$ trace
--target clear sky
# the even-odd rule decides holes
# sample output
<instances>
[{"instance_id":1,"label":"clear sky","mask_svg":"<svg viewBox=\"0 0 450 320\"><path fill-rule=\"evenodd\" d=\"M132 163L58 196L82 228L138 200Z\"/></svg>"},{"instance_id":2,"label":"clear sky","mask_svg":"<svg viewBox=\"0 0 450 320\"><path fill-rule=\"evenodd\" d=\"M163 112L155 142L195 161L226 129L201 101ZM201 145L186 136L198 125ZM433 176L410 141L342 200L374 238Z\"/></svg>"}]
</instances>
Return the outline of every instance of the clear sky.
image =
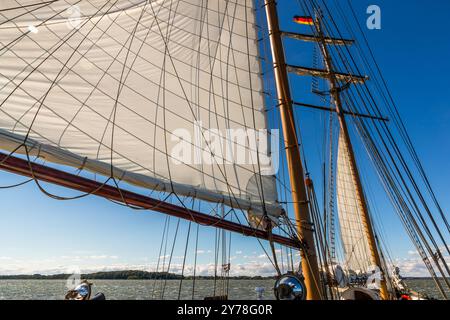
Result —
<instances>
[{"instance_id":1,"label":"clear sky","mask_svg":"<svg viewBox=\"0 0 450 320\"><path fill-rule=\"evenodd\" d=\"M34 184L30 183L19 188L0 190L0 274L65 272L77 268L83 272L104 269L148 268L154 266L157 259L165 216L151 212L137 212L96 197L90 197L69 202L51 200L40 192ZM355 9L362 22L366 19L366 8L372 4L380 5L382 12L382 30L366 31L370 43L391 90L444 210L450 210L449 190L450 172L449 164L450 154L450 103L448 99L450 64L450 40L448 24L450 17L450 2L446 0L425 1L421 0L376 1L354 0ZM273 268L265 258L257 241L234 235L232 241L233 271L248 274L273 274ZM388 238L394 256L402 259L403 267L411 274L420 274L423 270L394 213L383 211ZM201 226L200 230L198 262L203 273L214 263L214 231ZM299 27L290 22L294 13L302 14L295 1L279 0L282 27L294 30ZM182 222L171 271L177 271L180 265L188 224ZM23 178L0 172L0 186L21 182ZM46 186L57 194L74 195L72 191ZM173 218L170 225L172 233L176 222ZM186 263L192 264L192 255Z\"/></svg>"}]
</instances>

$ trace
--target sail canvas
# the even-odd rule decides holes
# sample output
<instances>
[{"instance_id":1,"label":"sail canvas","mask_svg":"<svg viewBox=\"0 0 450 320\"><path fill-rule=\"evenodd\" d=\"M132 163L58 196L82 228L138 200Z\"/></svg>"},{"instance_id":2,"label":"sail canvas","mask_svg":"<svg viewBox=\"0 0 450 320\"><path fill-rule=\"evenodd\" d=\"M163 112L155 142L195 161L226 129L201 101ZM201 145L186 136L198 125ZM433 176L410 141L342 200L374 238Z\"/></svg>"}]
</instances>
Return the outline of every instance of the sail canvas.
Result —
<instances>
[{"instance_id":1,"label":"sail canvas","mask_svg":"<svg viewBox=\"0 0 450 320\"><path fill-rule=\"evenodd\" d=\"M345 258L345 264L346 268L355 273L364 273L368 272L371 266L370 253L366 235L362 225L361 216L363 211L362 202L356 189L355 174L350 163L350 157L347 143L342 133L339 136L339 140L337 166L337 179L336 190L338 210L338 218L340 231Z\"/></svg>"},{"instance_id":2,"label":"sail canvas","mask_svg":"<svg viewBox=\"0 0 450 320\"><path fill-rule=\"evenodd\" d=\"M19 11L2 10L0 33L2 71L0 75L0 149L43 157L46 161L84 169L107 176L112 173L115 178L143 187L227 204L233 207L261 214L265 208L270 215L276 216L280 213L273 174L263 174L273 165L266 161L261 169L261 158L267 158L267 148L259 148L260 140L270 139L269 135L257 135L267 128L267 123L253 1L226 2L217 0L151 1L126 0L106 1L59 1L45 6L28 1L1 1L0 9L9 8L18 2L24 7ZM247 158L236 162L235 150L243 150Z\"/></svg>"}]
</instances>

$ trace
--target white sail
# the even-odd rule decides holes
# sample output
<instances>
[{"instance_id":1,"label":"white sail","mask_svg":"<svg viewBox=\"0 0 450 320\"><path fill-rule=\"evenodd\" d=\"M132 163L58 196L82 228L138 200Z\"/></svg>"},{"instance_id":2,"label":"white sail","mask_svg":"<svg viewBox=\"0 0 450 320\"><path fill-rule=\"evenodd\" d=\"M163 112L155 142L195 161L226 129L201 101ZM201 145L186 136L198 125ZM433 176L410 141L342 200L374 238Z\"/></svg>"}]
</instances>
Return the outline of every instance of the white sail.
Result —
<instances>
[{"instance_id":1,"label":"white sail","mask_svg":"<svg viewBox=\"0 0 450 320\"><path fill-rule=\"evenodd\" d=\"M367 273L371 265L370 252L361 220L362 206L362 199L360 199L356 188L355 178L346 141L342 133L339 135L339 141L337 167L337 183L336 187L338 210L338 217L342 242L345 258L345 264L348 269L356 273Z\"/></svg>"},{"instance_id":2,"label":"white sail","mask_svg":"<svg viewBox=\"0 0 450 320\"><path fill-rule=\"evenodd\" d=\"M259 159L267 156L268 148L259 148L260 144L254 142L265 139L251 134L267 127L261 69L258 53L257 33L253 0L233 2L218 0L147 1L129 0L107 1L100 0L51 2L3 0L0 4L0 149L12 152L27 138L26 144L32 148L31 153L52 162L88 170L108 176L113 168L114 177L136 185L227 204L236 208L262 213L264 204L269 215L276 216L280 213L273 175L260 175L273 165L266 161L261 169ZM247 159L236 161L235 150L245 151ZM229 133L229 129L241 130L239 138ZM25 153L23 146L15 152Z\"/></svg>"}]
</instances>

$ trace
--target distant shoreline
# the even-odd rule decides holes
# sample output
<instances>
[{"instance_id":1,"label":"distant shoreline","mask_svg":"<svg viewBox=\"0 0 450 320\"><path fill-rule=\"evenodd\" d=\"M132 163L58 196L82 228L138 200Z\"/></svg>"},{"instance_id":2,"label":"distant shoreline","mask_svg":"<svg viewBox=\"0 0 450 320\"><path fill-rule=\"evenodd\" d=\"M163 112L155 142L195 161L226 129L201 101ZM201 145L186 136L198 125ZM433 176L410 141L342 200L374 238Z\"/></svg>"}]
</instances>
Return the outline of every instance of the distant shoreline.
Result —
<instances>
[{"instance_id":1,"label":"distant shoreline","mask_svg":"<svg viewBox=\"0 0 450 320\"><path fill-rule=\"evenodd\" d=\"M162 279L173 280L181 280L179 279L187 280L194 278L191 276L183 276L178 274L162 272L152 272L133 270L125 270L123 271L110 271L90 273L80 275L80 279L105 280L158 280ZM0 275L0 280L65 280L74 275L71 274L58 274L48 275L35 274L31 275ZM265 280L276 279L276 275L267 277L259 276L230 276L229 279L242 280ZM432 278L426 277L404 277L403 280L426 280ZM196 279L212 280L215 276L196 276Z\"/></svg>"},{"instance_id":2,"label":"distant shoreline","mask_svg":"<svg viewBox=\"0 0 450 320\"><path fill-rule=\"evenodd\" d=\"M162 272L152 272L133 270L126 270L124 271L112 271L89 273L80 275L80 279L105 280L157 280L161 279L174 280L178 280L182 279L185 280L193 279L193 276L183 276L178 274ZM35 274L31 275L0 275L0 280L65 280L74 275L71 274L58 274L48 275ZM246 280L252 280L273 279L277 278L274 276L270 277L254 276L230 276L229 279ZM201 279L210 280L214 279L214 276L196 276L196 279Z\"/></svg>"}]
</instances>

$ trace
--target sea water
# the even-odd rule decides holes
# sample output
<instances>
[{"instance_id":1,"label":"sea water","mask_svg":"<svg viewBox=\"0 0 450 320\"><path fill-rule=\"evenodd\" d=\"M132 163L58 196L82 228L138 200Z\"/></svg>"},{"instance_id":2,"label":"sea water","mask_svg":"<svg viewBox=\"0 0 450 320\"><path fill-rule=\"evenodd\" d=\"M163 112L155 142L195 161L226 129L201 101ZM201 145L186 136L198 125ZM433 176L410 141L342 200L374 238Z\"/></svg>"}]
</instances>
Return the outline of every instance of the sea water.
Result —
<instances>
[{"instance_id":1,"label":"sea water","mask_svg":"<svg viewBox=\"0 0 450 320\"><path fill-rule=\"evenodd\" d=\"M103 292L108 300L130 300L153 299L178 299L180 284L180 280L93 280L93 293ZM65 280L0 280L0 300L62 300L67 290ZM273 280L234 280L230 279L228 285L228 291L229 299L241 300L243 299L256 300L258 295L254 288L264 288L265 291L262 297L267 300L273 299ZM218 280L214 286L214 280L196 280L195 283L191 280L184 280L181 287L180 299L202 299L205 297L223 294L225 282ZM440 295L435 286L433 281L428 279L421 279L419 280L408 280L407 282L411 289L427 294L432 297L439 299Z\"/></svg>"}]
</instances>

